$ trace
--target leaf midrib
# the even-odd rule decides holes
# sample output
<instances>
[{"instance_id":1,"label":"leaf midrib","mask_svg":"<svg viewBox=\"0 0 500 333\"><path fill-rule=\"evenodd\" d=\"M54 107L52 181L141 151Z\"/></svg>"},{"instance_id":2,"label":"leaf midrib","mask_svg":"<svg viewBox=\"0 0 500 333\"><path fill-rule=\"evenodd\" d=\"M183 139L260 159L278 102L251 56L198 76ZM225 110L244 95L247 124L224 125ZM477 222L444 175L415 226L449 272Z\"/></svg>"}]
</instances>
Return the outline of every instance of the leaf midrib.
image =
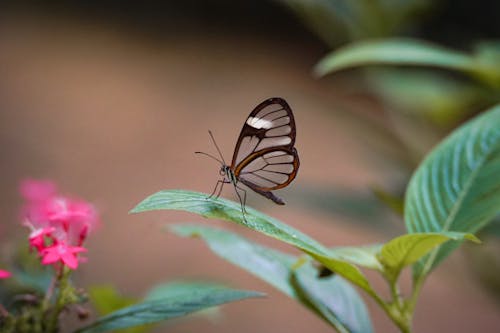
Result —
<instances>
[{"instance_id":1,"label":"leaf midrib","mask_svg":"<svg viewBox=\"0 0 500 333\"><path fill-rule=\"evenodd\" d=\"M442 231L450 231L449 229L453 223L455 218L462 206L462 204L479 173L479 171L484 165L496 145L497 144L492 144L486 151L482 158L480 158L476 168L474 168L472 172L458 198L456 202L453 206L444 224ZM440 248L436 248L438 249L433 250L425 262L422 272L427 272L432 266L438 252Z\"/></svg>"}]
</instances>

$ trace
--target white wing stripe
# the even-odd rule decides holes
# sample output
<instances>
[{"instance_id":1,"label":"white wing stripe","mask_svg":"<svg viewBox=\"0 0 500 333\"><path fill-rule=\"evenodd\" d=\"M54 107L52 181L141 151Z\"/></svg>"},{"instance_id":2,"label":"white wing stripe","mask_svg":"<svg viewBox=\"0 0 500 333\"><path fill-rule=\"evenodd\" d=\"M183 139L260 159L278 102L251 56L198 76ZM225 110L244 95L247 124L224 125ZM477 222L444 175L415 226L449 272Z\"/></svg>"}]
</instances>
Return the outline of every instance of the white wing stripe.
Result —
<instances>
[{"instance_id":1,"label":"white wing stripe","mask_svg":"<svg viewBox=\"0 0 500 333\"><path fill-rule=\"evenodd\" d=\"M271 107L265 108L259 111L255 116L261 118L265 117L273 113L281 111L285 111L286 113L286 110L279 105L277 109L272 109Z\"/></svg>"},{"instance_id":2,"label":"white wing stripe","mask_svg":"<svg viewBox=\"0 0 500 333\"><path fill-rule=\"evenodd\" d=\"M246 122L248 125L257 129L263 129L261 128L268 129L269 129L273 127L273 123L272 121L261 118L255 117L249 117Z\"/></svg>"},{"instance_id":3,"label":"white wing stripe","mask_svg":"<svg viewBox=\"0 0 500 333\"><path fill-rule=\"evenodd\" d=\"M282 110L277 110L263 115L259 114L255 115L254 118L264 119L272 121L278 119L282 117L285 117L289 114L285 111L287 110L280 109Z\"/></svg>"}]
</instances>

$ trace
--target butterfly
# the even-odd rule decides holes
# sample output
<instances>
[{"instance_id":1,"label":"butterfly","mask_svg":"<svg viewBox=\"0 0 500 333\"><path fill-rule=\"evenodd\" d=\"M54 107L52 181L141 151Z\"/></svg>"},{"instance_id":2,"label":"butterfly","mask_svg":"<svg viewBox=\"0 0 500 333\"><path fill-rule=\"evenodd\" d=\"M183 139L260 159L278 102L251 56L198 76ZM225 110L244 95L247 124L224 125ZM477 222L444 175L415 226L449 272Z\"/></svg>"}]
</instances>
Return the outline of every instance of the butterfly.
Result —
<instances>
[{"instance_id":1,"label":"butterfly","mask_svg":"<svg viewBox=\"0 0 500 333\"><path fill-rule=\"evenodd\" d=\"M203 152L195 152L206 155L221 163L220 174L222 178L217 183L213 191L209 197L213 197L217 193L216 197L220 196L224 184L232 184L240 202L243 214L245 213L246 191L240 184L247 186L248 188L280 205L284 206L285 202L271 191L286 187L296 177L300 163L297 151L295 147L296 129L294 117L291 109L287 102L281 98L276 97L265 100L255 107L246 120L237 141L230 166L226 163L211 131L209 134L222 160Z\"/></svg>"}]
</instances>

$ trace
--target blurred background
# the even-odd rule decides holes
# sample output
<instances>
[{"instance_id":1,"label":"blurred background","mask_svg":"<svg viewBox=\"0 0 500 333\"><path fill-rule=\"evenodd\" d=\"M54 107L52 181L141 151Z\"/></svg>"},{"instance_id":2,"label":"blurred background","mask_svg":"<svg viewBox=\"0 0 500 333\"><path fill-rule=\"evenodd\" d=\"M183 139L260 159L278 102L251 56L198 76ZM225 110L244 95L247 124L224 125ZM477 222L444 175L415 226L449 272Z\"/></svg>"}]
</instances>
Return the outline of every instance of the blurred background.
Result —
<instances>
[{"instance_id":1,"label":"blurred background","mask_svg":"<svg viewBox=\"0 0 500 333\"><path fill-rule=\"evenodd\" d=\"M279 194L288 204L281 207L251 192L246 203L293 226L330 246L355 245L383 242L405 231L403 220L397 213L407 180L426 152L441 138L466 119L500 100L498 88L455 72L440 69L396 67L354 68L320 78L313 75L313 67L330 51L359 40L399 36L416 37L465 52L473 50L481 42L500 38L500 4L496 1L377 0L373 1L294 0L241 2L225 0L197 1L79 1L3 1L0 5L0 209L2 215L0 238L3 262L27 233L18 223L20 200L17 189L20 180L26 177L52 179L58 183L63 193L74 194L95 203L101 213L102 227L89 240L88 263L82 266L77 279L80 285L112 284L128 295L140 297L155 283L187 278L220 281L239 288L265 291L269 297L226 305L220 317L211 320L195 317L167 324L169 332L304 332L325 332L330 328L306 309L255 278L214 256L200 240L185 240L162 231L165 224L176 222L205 222L227 228L265 244L297 254L295 250L239 227L180 212L158 212L129 216L128 211L148 195L162 189L184 189L210 193L219 176L219 166L209 159L194 155L194 150L216 153L206 130L211 130L228 161L246 116L261 101L272 96L284 97L294 110L298 131L296 145L302 161L297 179ZM470 246L452 255L429 279L416 309L415 332L493 332L500 328L498 271L498 230L490 230L481 237L486 243L479 249ZM377 332L398 331L371 301L367 301ZM230 187L225 189L222 196L235 199Z\"/></svg>"}]
</instances>

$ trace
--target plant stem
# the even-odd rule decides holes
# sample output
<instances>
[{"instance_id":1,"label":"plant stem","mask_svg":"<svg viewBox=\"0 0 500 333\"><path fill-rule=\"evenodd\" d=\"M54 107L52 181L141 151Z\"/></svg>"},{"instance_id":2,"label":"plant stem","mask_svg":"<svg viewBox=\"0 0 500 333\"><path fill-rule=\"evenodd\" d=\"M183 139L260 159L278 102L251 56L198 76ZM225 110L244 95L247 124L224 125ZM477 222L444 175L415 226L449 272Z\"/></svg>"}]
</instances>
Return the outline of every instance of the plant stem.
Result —
<instances>
[{"instance_id":1,"label":"plant stem","mask_svg":"<svg viewBox=\"0 0 500 333\"><path fill-rule=\"evenodd\" d=\"M47 333L53 333L57 332L59 316L65 306L67 302L67 296L70 291L69 277L71 270L65 266L63 266L58 282L59 286L57 295L57 299L54 306L53 311L51 311L47 326Z\"/></svg>"},{"instance_id":2,"label":"plant stem","mask_svg":"<svg viewBox=\"0 0 500 333\"><path fill-rule=\"evenodd\" d=\"M391 296L392 299L388 302L379 303L392 321L399 328L402 333L411 333L412 329L411 326L412 324L413 310L408 308L407 303L402 297L397 283L398 279L398 275L388 275L384 274L386 280L389 285Z\"/></svg>"},{"instance_id":3,"label":"plant stem","mask_svg":"<svg viewBox=\"0 0 500 333\"><path fill-rule=\"evenodd\" d=\"M425 259L424 265L418 276L415 278L414 276L414 281L412 293L410 297L407 306L409 312L413 313L421 290L431 269L437 254L437 248Z\"/></svg>"}]
</instances>

